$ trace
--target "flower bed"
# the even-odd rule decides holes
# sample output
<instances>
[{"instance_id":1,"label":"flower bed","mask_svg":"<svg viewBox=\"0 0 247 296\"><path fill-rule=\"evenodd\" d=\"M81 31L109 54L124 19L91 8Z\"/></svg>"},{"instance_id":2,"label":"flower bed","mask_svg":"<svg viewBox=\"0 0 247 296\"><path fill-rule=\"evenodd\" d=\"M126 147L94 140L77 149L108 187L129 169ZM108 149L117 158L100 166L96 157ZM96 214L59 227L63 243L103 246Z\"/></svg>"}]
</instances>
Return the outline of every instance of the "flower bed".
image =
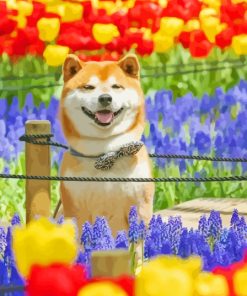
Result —
<instances>
[{"instance_id":1,"label":"flower bed","mask_svg":"<svg viewBox=\"0 0 247 296\"><path fill-rule=\"evenodd\" d=\"M175 100L171 91L164 90L158 91L153 95L146 98L147 125L142 139L147 146L150 153L167 154L212 155L230 157L247 157L247 150L245 138L246 130L245 119L247 115L246 102L247 83L242 81L237 85L224 93L221 88L217 88L213 96L204 95L201 100L189 94ZM5 149L0 150L0 171L7 173L20 174L25 173L24 144L17 139L25 132L24 125L27 120L36 119L48 119L51 123L55 141L66 144L59 122L56 118L59 101L53 96L48 106L43 103L35 107L33 95L30 93L26 98L24 107L20 109L18 98L14 98L9 106L6 99L0 100L0 144ZM161 209L191 198L206 196L237 197L246 197L247 192L242 182L224 182L220 187L218 183L193 184L182 183L178 185L174 183L156 183L155 209ZM156 178L169 176L198 177L240 175L246 172L246 164L226 163L217 163L177 160L154 159L153 171ZM24 218L24 180L10 180L0 179L0 186L1 195L6 197L2 200L0 211L0 217L9 218L17 211ZM60 148L52 147L52 175L57 175L59 166L64 150ZM59 195L58 182L52 182L52 207L54 208Z\"/></svg>"},{"instance_id":2,"label":"flower bed","mask_svg":"<svg viewBox=\"0 0 247 296\"><path fill-rule=\"evenodd\" d=\"M196 0L176 1L172 0L140 1L113 1L80 1L76 2L62 1L47 2L40 0L27 2L11 1L1 2L0 40L6 43L0 42L0 53L5 52L10 55L24 55L28 53L36 55L43 55L49 65L57 66L62 64L66 55L70 50L74 52L81 52L81 58L85 60L89 57L82 51L103 51L103 55L96 54L93 59L118 59L121 54L134 47L139 55L149 55L153 52L162 53L168 51L178 43L182 44L184 48L188 48L191 55L199 58L207 56L215 45L223 50L229 47L233 48L235 54L242 55L247 53L247 44L246 31L247 25L245 16L246 6L245 1L231 0L218 1Z\"/></svg>"},{"instance_id":3,"label":"flower bed","mask_svg":"<svg viewBox=\"0 0 247 296\"><path fill-rule=\"evenodd\" d=\"M244 257L244 253L247 249L247 226L244 217L239 217L237 209L233 212L229 229L223 227L219 212L211 211L209 217L202 216L199 221L197 229L188 229L183 226L180 217L170 217L167 222L162 221L161 216L153 216L147 229L143 222L138 219L136 208L132 206L129 216L129 232L120 231L114 239L106 221L103 217L97 217L95 223L91 226L87 221L83 226L81 243L84 247L84 252L80 251L76 242L76 232L73 223L69 221L64 221L62 217L58 221L59 225L44 218L32 222L26 227L19 227L20 220L17 214L12 218L12 226L8 228L7 233L0 227L0 285L20 285L28 284L28 295L46 295L48 290L53 295L102 295L93 293L109 291L109 295L132 295L143 296L147 295L160 296L166 290L166 295L173 295L175 290L177 295L211 295L244 295L247 287L245 280L247 257ZM116 248L130 250L132 265L136 274L136 280L131 276L107 280L91 278L91 253L96 250L112 250ZM143 247L143 260L141 265L136 266L134 258L136 245L141 243ZM116 284L121 294L117 294Z\"/></svg>"}]
</instances>

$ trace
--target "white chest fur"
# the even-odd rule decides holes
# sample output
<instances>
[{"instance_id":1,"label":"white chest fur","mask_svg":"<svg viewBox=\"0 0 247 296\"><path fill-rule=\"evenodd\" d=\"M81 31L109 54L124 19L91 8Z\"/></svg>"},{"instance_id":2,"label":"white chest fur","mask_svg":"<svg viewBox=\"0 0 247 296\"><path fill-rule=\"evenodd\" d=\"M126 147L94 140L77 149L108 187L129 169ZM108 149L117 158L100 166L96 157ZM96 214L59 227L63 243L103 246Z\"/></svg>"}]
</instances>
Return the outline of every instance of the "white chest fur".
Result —
<instances>
[{"instance_id":1,"label":"white chest fur","mask_svg":"<svg viewBox=\"0 0 247 296\"><path fill-rule=\"evenodd\" d=\"M98 215L109 216L109 213L116 212L116 209L120 207L127 207L130 203L135 204L139 204L138 200L142 199L144 195L144 183L140 182L79 182L81 181L73 182L68 181L63 183L73 198L73 202L79 207L86 208L86 210L94 214L94 216ZM94 168L95 159L85 158L78 157L78 165L75 167L65 168L63 176L86 177L102 177L115 178L119 177L132 178L136 177L139 178L149 178L151 175L149 164L145 161L141 162L133 162L131 158L134 156L124 157L117 159L112 168L106 171L100 170Z\"/></svg>"}]
</instances>

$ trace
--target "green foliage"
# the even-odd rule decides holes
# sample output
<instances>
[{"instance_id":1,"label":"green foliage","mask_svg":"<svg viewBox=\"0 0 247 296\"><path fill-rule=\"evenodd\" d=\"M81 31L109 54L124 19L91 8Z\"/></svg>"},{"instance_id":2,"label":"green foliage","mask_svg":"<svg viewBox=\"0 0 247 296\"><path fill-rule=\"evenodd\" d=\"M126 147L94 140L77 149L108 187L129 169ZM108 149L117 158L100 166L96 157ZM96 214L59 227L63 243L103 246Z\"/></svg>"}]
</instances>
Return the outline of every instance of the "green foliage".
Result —
<instances>
[{"instance_id":1,"label":"green foliage","mask_svg":"<svg viewBox=\"0 0 247 296\"><path fill-rule=\"evenodd\" d=\"M233 66L229 63L220 63L224 60L238 60L239 58L230 50L222 53L219 49L215 48L207 59L193 59L190 55L181 45L178 45L167 53L161 54L154 53L147 57L139 57L141 66L141 74L149 77L143 77L141 81L143 89L145 94L162 89L167 89L172 90L175 99L191 92L196 96L201 97L204 93L213 94L216 87L221 86L225 91L247 76L247 67L242 65L245 63L245 58L241 57L242 61L235 62ZM61 92L62 76L61 78L62 67L51 67L47 65L41 57L35 57L28 55L12 63L6 54L0 57L0 74L1 72L0 82L1 98L8 98L9 103L14 96L18 96L20 102L20 106L23 106L26 94L31 91L34 96L36 105L43 101L47 105L51 96L56 95L59 99ZM22 80L6 80L2 77L21 76ZM199 72L198 71L210 68L220 68L219 70ZM164 75L157 77L152 76L158 73L164 73ZM50 87L43 87L48 85L54 85ZM187 72L183 74L179 74L179 72ZM41 86L37 88L32 88L35 86ZM217 60L219 64L213 62ZM185 67L184 64L190 64Z\"/></svg>"}]
</instances>

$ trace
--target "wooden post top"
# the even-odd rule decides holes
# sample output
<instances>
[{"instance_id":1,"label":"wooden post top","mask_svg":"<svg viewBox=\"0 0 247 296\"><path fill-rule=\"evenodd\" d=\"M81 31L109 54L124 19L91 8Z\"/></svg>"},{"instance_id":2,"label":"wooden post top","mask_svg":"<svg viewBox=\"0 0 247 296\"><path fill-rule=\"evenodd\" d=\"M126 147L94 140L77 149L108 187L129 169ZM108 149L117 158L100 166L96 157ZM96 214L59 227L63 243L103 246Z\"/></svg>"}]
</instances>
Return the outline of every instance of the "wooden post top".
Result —
<instances>
[{"instance_id":1,"label":"wooden post top","mask_svg":"<svg viewBox=\"0 0 247 296\"><path fill-rule=\"evenodd\" d=\"M130 275L130 254L128 250L122 250L118 250L98 251L94 251L92 254L92 273L93 277L117 277L123 275Z\"/></svg>"}]
</instances>

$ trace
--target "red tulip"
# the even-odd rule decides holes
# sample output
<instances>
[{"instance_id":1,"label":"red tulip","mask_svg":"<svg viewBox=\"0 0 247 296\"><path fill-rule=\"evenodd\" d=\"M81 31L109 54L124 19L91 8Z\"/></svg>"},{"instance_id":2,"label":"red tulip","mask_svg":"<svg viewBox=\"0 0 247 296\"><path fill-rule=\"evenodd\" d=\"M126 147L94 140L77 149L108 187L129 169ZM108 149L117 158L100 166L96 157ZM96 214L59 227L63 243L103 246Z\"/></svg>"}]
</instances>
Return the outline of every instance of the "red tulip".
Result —
<instances>
[{"instance_id":1,"label":"red tulip","mask_svg":"<svg viewBox=\"0 0 247 296\"><path fill-rule=\"evenodd\" d=\"M10 34L16 27L17 26L17 22L8 18L5 14L5 17L4 15L0 17L0 35Z\"/></svg>"},{"instance_id":2,"label":"red tulip","mask_svg":"<svg viewBox=\"0 0 247 296\"><path fill-rule=\"evenodd\" d=\"M107 24L111 24L112 22L111 16L106 14L106 11L103 9L99 9L95 10L92 10L92 13L86 17L85 21L91 24L98 23Z\"/></svg>"},{"instance_id":3,"label":"red tulip","mask_svg":"<svg viewBox=\"0 0 247 296\"><path fill-rule=\"evenodd\" d=\"M91 1L85 1L84 3L84 1L81 3L83 7L83 18L85 21L86 23L88 19L88 18L92 13L94 9Z\"/></svg>"},{"instance_id":4,"label":"red tulip","mask_svg":"<svg viewBox=\"0 0 247 296\"><path fill-rule=\"evenodd\" d=\"M237 295L235 294L233 281L234 275L236 272L238 270L246 266L247 262L247 250L244 255L242 260L238 262L234 263L227 267L220 267L222 266L217 267L212 270L212 273L217 274L223 275L226 279L228 284L229 290L229 296L233 296Z\"/></svg>"},{"instance_id":5,"label":"red tulip","mask_svg":"<svg viewBox=\"0 0 247 296\"><path fill-rule=\"evenodd\" d=\"M220 10L221 14L221 22L225 22L231 25L233 24L235 20L244 19L247 8L247 3L244 3L234 4L230 1L232 0L224 0L222 5L221 6Z\"/></svg>"},{"instance_id":6,"label":"red tulip","mask_svg":"<svg viewBox=\"0 0 247 296\"><path fill-rule=\"evenodd\" d=\"M32 296L76 296L81 287L86 283L86 272L82 265L69 266L62 264L52 264L51 266L45 267L34 265L31 270L30 274L27 280L27 295Z\"/></svg>"},{"instance_id":7,"label":"red tulip","mask_svg":"<svg viewBox=\"0 0 247 296\"><path fill-rule=\"evenodd\" d=\"M206 37L206 36L203 31L199 30L196 30L191 32L191 35L189 49L192 56L200 58L205 57L208 55L211 50L213 46L208 40Z\"/></svg>"},{"instance_id":8,"label":"red tulip","mask_svg":"<svg viewBox=\"0 0 247 296\"><path fill-rule=\"evenodd\" d=\"M127 31L125 37L126 37L127 47L131 48L131 46L135 43L137 44L141 44L143 40L143 32L133 32Z\"/></svg>"},{"instance_id":9,"label":"red tulip","mask_svg":"<svg viewBox=\"0 0 247 296\"><path fill-rule=\"evenodd\" d=\"M247 17L246 19L240 20L236 20L233 25L232 27L235 33L235 35L247 34Z\"/></svg>"},{"instance_id":10,"label":"red tulip","mask_svg":"<svg viewBox=\"0 0 247 296\"><path fill-rule=\"evenodd\" d=\"M199 0L169 0L168 3L167 7L163 10L162 15L163 16L167 16L180 18L184 20L185 21L187 21L193 18L198 17L201 10L202 4Z\"/></svg>"},{"instance_id":11,"label":"red tulip","mask_svg":"<svg viewBox=\"0 0 247 296\"><path fill-rule=\"evenodd\" d=\"M185 49L189 48L190 44L191 32L183 32L179 35L178 40L181 43Z\"/></svg>"},{"instance_id":12,"label":"red tulip","mask_svg":"<svg viewBox=\"0 0 247 296\"><path fill-rule=\"evenodd\" d=\"M216 45L222 49L223 49L231 45L232 39L232 38L234 35L234 31L231 27L225 29L217 35L216 36L215 41Z\"/></svg>"},{"instance_id":13,"label":"red tulip","mask_svg":"<svg viewBox=\"0 0 247 296\"><path fill-rule=\"evenodd\" d=\"M68 46L72 51L76 51L85 49L86 44L90 42L90 37L81 36L78 32L68 32L70 33L66 33L60 34L57 40L57 44L59 45Z\"/></svg>"},{"instance_id":14,"label":"red tulip","mask_svg":"<svg viewBox=\"0 0 247 296\"><path fill-rule=\"evenodd\" d=\"M145 39L141 42L143 43L138 44L138 45L136 50L138 54L142 56L146 55L150 55L153 51L154 47L154 44L152 40L145 40Z\"/></svg>"},{"instance_id":15,"label":"red tulip","mask_svg":"<svg viewBox=\"0 0 247 296\"><path fill-rule=\"evenodd\" d=\"M36 26L37 21L41 18L43 17L46 12L46 8L45 4L44 4L37 2L34 1L32 2L33 6L33 11L31 15L27 17L27 26Z\"/></svg>"},{"instance_id":16,"label":"red tulip","mask_svg":"<svg viewBox=\"0 0 247 296\"><path fill-rule=\"evenodd\" d=\"M39 35L38 30L36 27L26 27L24 30L25 33L27 37L29 45L28 46L28 53L32 54L33 55L42 55L45 48L45 46L44 42L39 39Z\"/></svg>"},{"instance_id":17,"label":"red tulip","mask_svg":"<svg viewBox=\"0 0 247 296\"><path fill-rule=\"evenodd\" d=\"M152 27L153 21L154 23L157 18L159 19L162 13L162 8L156 3L151 2L147 1L137 1L134 7L128 11L128 17L130 25L133 27L141 28L142 27Z\"/></svg>"},{"instance_id":18,"label":"red tulip","mask_svg":"<svg viewBox=\"0 0 247 296\"><path fill-rule=\"evenodd\" d=\"M84 21L85 20L79 20L81 21L68 22L64 22L60 24L60 32L63 33L77 32L77 33L82 35L85 36L91 35L91 30L92 26Z\"/></svg>"},{"instance_id":19,"label":"red tulip","mask_svg":"<svg viewBox=\"0 0 247 296\"><path fill-rule=\"evenodd\" d=\"M127 42L126 37L117 37L113 39L112 42L109 43L105 45L105 48L110 51L115 51L119 53L120 54L122 54L125 49L129 50L130 48L131 47L127 45Z\"/></svg>"},{"instance_id":20,"label":"red tulip","mask_svg":"<svg viewBox=\"0 0 247 296\"><path fill-rule=\"evenodd\" d=\"M122 11L118 11L111 15L112 23L117 26L121 36L124 36L125 32L128 28L129 24L128 17L127 13L126 13Z\"/></svg>"}]
</instances>

